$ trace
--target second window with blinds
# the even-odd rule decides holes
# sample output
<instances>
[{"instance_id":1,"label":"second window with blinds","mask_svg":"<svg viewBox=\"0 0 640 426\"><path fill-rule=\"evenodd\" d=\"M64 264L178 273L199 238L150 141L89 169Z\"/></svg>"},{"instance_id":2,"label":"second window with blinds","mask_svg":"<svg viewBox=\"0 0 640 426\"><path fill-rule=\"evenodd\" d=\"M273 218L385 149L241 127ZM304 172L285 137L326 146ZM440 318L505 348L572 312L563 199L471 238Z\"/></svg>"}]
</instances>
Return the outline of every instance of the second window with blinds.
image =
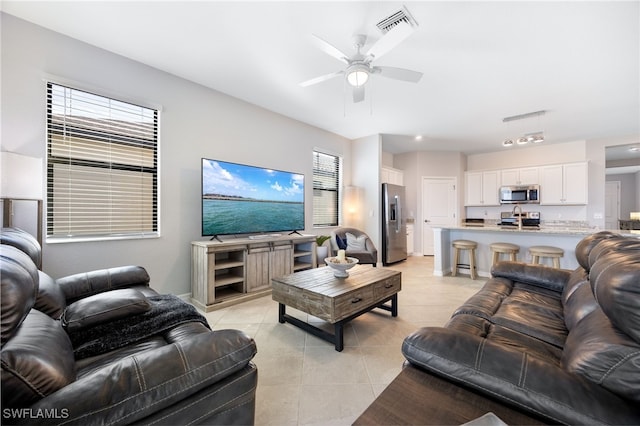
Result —
<instances>
[{"instance_id":1,"label":"second window with blinds","mask_svg":"<svg viewBox=\"0 0 640 426\"><path fill-rule=\"evenodd\" d=\"M313 151L313 226L317 227L338 226L339 222L340 192L341 184L341 157L317 151Z\"/></svg>"}]
</instances>

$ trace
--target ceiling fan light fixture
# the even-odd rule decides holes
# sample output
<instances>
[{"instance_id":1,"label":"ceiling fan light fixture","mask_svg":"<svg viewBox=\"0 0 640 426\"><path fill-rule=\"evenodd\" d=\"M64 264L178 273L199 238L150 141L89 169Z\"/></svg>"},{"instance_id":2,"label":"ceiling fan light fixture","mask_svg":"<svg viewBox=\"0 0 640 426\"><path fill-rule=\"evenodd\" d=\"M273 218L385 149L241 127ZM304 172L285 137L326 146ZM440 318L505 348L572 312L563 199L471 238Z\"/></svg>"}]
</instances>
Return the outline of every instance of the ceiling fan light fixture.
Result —
<instances>
[{"instance_id":1,"label":"ceiling fan light fixture","mask_svg":"<svg viewBox=\"0 0 640 426\"><path fill-rule=\"evenodd\" d=\"M363 86L368 81L369 77L369 69L366 65L362 64L355 64L350 67L347 71L346 76L347 81L351 86L358 87Z\"/></svg>"}]
</instances>

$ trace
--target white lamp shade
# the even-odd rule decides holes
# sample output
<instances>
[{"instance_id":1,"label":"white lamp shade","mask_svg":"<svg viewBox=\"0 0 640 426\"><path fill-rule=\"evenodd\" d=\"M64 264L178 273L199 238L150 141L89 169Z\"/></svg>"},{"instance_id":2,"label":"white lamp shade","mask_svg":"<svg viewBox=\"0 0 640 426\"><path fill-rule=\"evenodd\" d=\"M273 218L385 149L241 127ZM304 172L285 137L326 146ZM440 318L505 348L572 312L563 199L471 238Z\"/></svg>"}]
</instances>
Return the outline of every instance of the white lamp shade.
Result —
<instances>
[{"instance_id":1,"label":"white lamp shade","mask_svg":"<svg viewBox=\"0 0 640 426\"><path fill-rule=\"evenodd\" d=\"M43 196L43 172L42 159L9 152L0 152L0 196L4 198L41 200Z\"/></svg>"}]
</instances>

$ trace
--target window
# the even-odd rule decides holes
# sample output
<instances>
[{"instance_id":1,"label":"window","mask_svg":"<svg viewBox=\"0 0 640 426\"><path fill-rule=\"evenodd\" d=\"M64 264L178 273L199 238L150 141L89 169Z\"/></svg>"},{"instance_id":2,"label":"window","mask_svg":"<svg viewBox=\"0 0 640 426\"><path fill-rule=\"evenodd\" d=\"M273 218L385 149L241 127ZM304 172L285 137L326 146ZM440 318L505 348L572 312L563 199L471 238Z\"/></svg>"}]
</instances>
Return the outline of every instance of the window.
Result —
<instances>
[{"instance_id":1,"label":"window","mask_svg":"<svg viewBox=\"0 0 640 426\"><path fill-rule=\"evenodd\" d=\"M100 239L126 237L140 237L158 235L158 111L48 82L47 87L47 238L53 241L57 239Z\"/></svg>"},{"instance_id":2,"label":"window","mask_svg":"<svg viewBox=\"0 0 640 426\"><path fill-rule=\"evenodd\" d=\"M339 218L339 198L341 157L336 156L314 151L313 154L313 222L314 226L337 226Z\"/></svg>"}]
</instances>

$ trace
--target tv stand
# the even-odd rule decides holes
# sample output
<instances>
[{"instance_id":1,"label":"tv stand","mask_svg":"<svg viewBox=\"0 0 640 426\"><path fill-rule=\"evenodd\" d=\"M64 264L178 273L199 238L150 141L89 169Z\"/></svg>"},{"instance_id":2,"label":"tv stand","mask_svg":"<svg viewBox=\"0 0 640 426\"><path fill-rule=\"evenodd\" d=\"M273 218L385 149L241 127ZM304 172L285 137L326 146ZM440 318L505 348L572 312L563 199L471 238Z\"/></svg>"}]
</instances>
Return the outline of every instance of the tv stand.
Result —
<instances>
[{"instance_id":1,"label":"tv stand","mask_svg":"<svg viewBox=\"0 0 640 426\"><path fill-rule=\"evenodd\" d=\"M287 235L291 235L296 234L302 236L302 234L301 234L296 230L295 230L291 232Z\"/></svg>"},{"instance_id":2,"label":"tv stand","mask_svg":"<svg viewBox=\"0 0 640 426\"><path fill-rule=\"evenodd\" d=\"M272 277L282 276L317 266L315 235L302 235L296 232L297 235L260 235L260 239L254 239L249 236L228 240L192 241L191 246L191 302L200 309L207 312L222 308L248 300L270 294Z\"/></svg>"},{"instance_id":3,"label":"tv stand","mask_svg":"<svg viewBox=\"0 0 640 426\"><path fill-rule=\"evenodd\" d=\"M222 242L222 241L219 237L218 235L215 235L211 237L209 241L217 240L218 242Z\"/></svg>"}]
</instances>

